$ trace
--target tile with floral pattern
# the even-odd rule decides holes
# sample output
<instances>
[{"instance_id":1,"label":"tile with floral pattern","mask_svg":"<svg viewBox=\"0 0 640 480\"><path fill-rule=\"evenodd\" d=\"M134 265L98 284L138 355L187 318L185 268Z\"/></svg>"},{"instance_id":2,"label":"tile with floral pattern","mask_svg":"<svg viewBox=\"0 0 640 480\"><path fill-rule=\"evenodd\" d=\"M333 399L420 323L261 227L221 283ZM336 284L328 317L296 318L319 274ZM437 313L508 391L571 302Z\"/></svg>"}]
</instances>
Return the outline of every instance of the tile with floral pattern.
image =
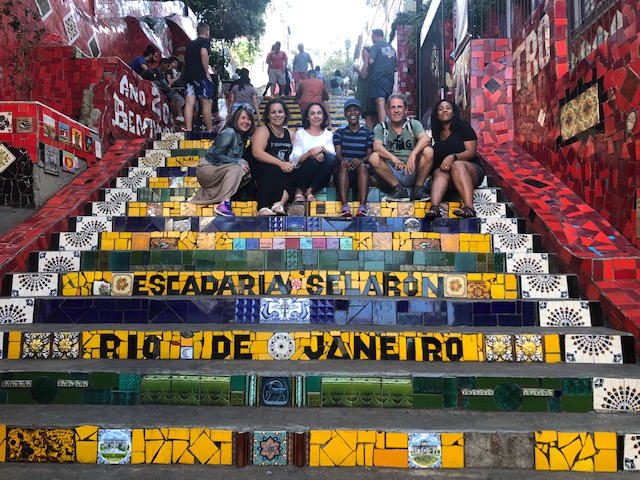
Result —
<instances>
[{"instance_id":1,"label":"tile with floral pattern","mask_svg":"<svg viewBox=\"0 0 640 480\"><path fill-rule=\"evenodd\" d=\"M286 432L261 431L255 431L253 439L253 465L268 465L272 466L279 465L287 465L287 436Z\"/></svg>"}]
</instances>

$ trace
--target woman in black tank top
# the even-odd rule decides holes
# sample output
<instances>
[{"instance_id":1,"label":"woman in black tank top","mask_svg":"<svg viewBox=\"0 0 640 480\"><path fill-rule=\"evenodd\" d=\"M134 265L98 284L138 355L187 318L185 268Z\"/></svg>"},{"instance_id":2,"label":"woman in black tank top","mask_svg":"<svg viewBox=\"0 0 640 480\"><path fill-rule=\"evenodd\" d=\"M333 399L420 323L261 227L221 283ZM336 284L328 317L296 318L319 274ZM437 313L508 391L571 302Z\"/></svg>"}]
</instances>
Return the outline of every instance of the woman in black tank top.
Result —
<instances>
[{"instance_id":1,"label":"woman in black tank top","mask_svg":"<svg viewBox=\"0 0 640 480\"><path fill-rule=\"evenodd\" d=\"M251 170L258 187L257 197L258 205L258 216L286 215L285 206L291 197L296 186L296 176L293 166L289 160L292 149L291 135L286 126L289 119L289 111L283 100L276 98L269 101L265 108L263 118L263 126L259 127L252 137L251 142L253 159L251 165Z\"/></svg>"}]
</instances>

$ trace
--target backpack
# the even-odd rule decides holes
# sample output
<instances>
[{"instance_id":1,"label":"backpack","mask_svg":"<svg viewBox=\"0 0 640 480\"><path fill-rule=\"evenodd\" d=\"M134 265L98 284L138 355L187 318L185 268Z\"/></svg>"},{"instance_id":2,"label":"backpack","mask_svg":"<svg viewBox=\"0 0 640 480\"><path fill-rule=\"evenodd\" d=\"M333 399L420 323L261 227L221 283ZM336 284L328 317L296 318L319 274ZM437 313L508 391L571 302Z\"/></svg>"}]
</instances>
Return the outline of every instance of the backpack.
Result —
<instances>
[{"instance_id":1,"label":"backpack","mask_svg":"<svg viewBox=\"0 0 640 480\"><path fill-rule=\"evenodd\" d=\"M330 80L330 86L333 88L337 88L339 85L336 77L332 77Z\"/></svg>"},{"instance_id":2,"label":"backpack","mask_svg":"<svg viewBox=\"0 0 640 480\"><path fill-rule=\"evenodd\" d=\"M385 121L381 123L381 124L383 132L383 145L386 147L389 134L388 125L387 121ZM404 129L406 127L410 134L413 135L413 129L411 123L411 119L407 118L403 126Z\"/></svg>"}]
</instances>

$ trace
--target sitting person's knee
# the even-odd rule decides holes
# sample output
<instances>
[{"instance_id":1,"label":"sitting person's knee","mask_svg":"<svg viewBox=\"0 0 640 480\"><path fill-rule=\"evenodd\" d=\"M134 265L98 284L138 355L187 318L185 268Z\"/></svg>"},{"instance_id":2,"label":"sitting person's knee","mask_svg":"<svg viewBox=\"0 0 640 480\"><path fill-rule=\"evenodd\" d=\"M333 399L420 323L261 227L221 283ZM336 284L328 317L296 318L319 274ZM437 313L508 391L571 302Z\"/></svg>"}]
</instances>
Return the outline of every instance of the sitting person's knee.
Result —
<instances>
[{"instance_id":1,"label":"sitting person's knee","mask_svg":"<svg viewBox=\"0 0 640 480\"><path fill-rule=\"evenodd\" d=\"M382 158L379 154L374 152L369 157L369 162L374 168L380 165Z\"/></svg>"}]
</instances>

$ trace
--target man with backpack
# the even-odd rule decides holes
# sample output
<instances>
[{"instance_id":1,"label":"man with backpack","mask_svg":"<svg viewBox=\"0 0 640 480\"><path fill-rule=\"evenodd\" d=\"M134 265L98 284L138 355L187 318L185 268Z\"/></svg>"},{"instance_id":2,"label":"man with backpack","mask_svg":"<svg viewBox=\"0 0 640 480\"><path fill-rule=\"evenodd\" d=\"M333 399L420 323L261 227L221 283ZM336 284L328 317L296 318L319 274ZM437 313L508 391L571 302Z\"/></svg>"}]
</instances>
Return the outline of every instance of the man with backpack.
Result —
<instances>
[{"instance_id":1,"label":"man with backpack","mask_svg":"<svg viewBox=\"0 0 640 480\"><path fill-rule=\"evenodd\" d=\"M430 199L429 193L424 186L434 163L434 151L430 145L431 139L419 121L408 119L406 115L407 107L405 95L399 94L392 94L387 102L387 113L390 120L379 123L374 129L373 153L369 156L369 161L377 178L393 192L382 201L426 201ZM414 187L410 196L407 187L408 187Z\"/></svg>"}]
</instances>

